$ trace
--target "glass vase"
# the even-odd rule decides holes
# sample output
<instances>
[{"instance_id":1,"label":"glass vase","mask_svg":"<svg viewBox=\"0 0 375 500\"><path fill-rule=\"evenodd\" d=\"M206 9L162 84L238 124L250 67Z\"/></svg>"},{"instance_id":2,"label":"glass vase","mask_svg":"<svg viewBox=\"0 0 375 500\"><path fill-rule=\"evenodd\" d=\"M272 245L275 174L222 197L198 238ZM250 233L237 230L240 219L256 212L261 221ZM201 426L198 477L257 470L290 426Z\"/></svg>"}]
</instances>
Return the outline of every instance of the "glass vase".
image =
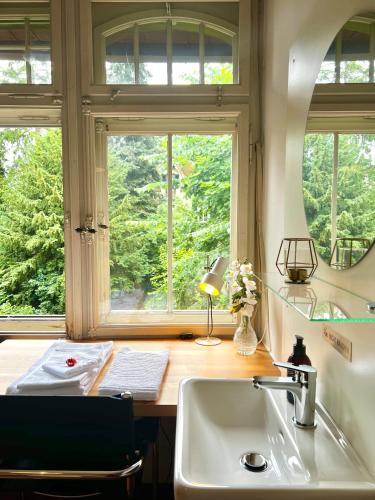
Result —
<instances>
[{"instance_id":1,"label":"glass vase","mask_svg":"<svg viewBox=\"0 0 375 500\"><path fill-rule=\"evenodd\" d=\"M234 336L233 340L238 354L245 356L250 356L256 351L258 340L250 321L250 317L246 315L241 315L241 319L240 324L236 330Z\"/></svg>"}]
</instances>

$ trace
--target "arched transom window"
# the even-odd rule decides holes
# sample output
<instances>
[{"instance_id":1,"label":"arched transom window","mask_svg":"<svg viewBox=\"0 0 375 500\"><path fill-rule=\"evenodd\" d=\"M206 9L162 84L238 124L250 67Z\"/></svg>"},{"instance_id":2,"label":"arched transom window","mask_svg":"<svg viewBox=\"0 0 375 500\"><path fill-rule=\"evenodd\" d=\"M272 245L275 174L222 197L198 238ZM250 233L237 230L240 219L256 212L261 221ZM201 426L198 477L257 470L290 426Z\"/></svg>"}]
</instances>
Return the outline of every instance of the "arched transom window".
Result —
<instances>
[{"instance_id":1,"label":"arched transom window","mask_svg":"<svg viewBox=\"0 0 375 500\"><path fill-rule=\"evenodd\" d=\"M322 63L318 77L317 82L321 84L332 83L375 83L375 77L374 67L375 61L375 15L370 15L357 16L348 21L339 32L331 44Z\"/></svg>"},{"instance_id":2,"label":"arched transom window","mask_svg":"<svg viewBox=\"0 0 375 500\"><path fill-rule=\"evenodd\" d=\"M188 11L176 11L172 14L162 15L156 11L150 11L132 19L128 16L115 19L99 26L94 29L94 53L95 83L104 84L159 85L222 84L233 84L238 82L238 28L227 21L202 14L197 19L197 13Z\"/></svg>"}]
</instances>

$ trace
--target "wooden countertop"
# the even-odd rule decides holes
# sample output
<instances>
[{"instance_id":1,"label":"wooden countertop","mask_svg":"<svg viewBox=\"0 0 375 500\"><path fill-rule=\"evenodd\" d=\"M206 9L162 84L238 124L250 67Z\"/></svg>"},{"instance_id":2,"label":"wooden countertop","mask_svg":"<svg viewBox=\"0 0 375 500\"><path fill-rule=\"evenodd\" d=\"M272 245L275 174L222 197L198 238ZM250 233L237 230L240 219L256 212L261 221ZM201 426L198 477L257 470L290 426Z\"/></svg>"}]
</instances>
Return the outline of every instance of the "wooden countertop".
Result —
<instances>
[{"instance_id":1,"label":"wooden countertop","mask_svg":"<svg viewBox=\"0 0 375 500\"><path fill-rule=\"evenodd\" d=\"M231 340L224 340L220 345L207 347L198 345L193 341L169 340L114 340L114 353L126 346L138 350L153 350L170 349L170 360L164 378L159 400L155 402L134 402L134 411L137 416L176 416L179 383L182 379L192 377L229 378L249 378L255 375L280 375L279 370L272 365L272 359L262 345L253 356L245 357L236 354ZM46 350L55 341L51 340L24 339L7 340L0 344L0 394L4 394L8 385L23 374ZM97 387L110 365L111 358L98 378L90 394L94 396L97 392Z\"/></svg>"}]
</instances>

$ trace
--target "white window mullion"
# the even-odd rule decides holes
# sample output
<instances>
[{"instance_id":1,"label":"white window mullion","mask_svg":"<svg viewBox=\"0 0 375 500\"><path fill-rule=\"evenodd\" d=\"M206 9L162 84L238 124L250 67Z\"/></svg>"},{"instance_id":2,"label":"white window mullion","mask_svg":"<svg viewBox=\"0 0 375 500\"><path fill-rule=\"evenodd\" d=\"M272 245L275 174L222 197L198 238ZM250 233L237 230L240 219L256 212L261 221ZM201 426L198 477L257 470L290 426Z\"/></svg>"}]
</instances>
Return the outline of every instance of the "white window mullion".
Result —
<instances>
[{"instance_id":1,"label":"white window mullion","mask_svg":"<svg viewBox=\"0 0 375 500\"><path fill-rule=\"evenodd\" d=\"M375 25L371 23L370 32L370 54L369 59L370 57L369 66L369 81L370 83L374 83L374 70L375 50Z\"/></svg>"},{"instance_id":2,"label":"white window mullion","mask_svg":"<svg viewBox=\"0 0 375 500\"><path fill-rule=\"evenodd\" d=\"M134 45L133 49L134 53L134 70L135 84L139 84L139 32L139 28L138 24L134 24Z\"/></svg>"},{"instance_id":3,"label":"white window mullion","mask_svg":"<svg viewBox=\"0 0 375 500\"><path fill-rule=\"evenodd\" d=\"M168 20L166 24L167 36L167 74L168 80L167 78L168 85L172 85L172 60L173 56L172 37L172 21Z\"/></svg>"},{"instance_id":4,"label":"white window mullion","mask_svg":"<svg viewBox=\"0 0 375 500\"><path fill-rule=\"evenodd\" d=\"M30 59L31 53L31 49L30 28L30 20L29 18L25 18L25 58L26 66L27 84L31 84L32 82L32 75Z\"/></svg>"},{"instance_id":5,"label":"white window mullion","mask_svg":"<svg viewBox=\"0 0 375 500\"><path fill-rule=\"evenodd\" d=\"M338 173L339 151L339 135L336 131L334 134L334 140L333 163L332 187L331 202L331 254L332 252L336 241L337 235L337 193Z\"/></svg>"},{"instance_id":6,"label":"white window mullion","mask_svg":"<svg viewBox=\"0 0 375 500\"><path fill-rule=\"evenodd\" d=\"M167 234L167 309L170 314L173 310L173 155L173 141L172 134L168 134L167 150L168 160L167 185L168 209Z\"/></svg>"},{"instance_id":7,"label":"white window mullion","mask_svg":"<svg viewBox=\"0 0 375 500\"><path fill-rule=\"evenodd\" d=\"M342 49L342 32L340 32L337 37L336 42L335 63L335 71L336 69L335 76L335 81L336 83L340 83L341 71Z\"/></svg>"},{"instance_id":8,"label":"white window mullion","mask_svg":"<svg viewBox=\"0 0 375 500\"><path fill-rule=\"evenodd\" d=\"M232 52L233 72L233 83L238 83L239 81L239 60L238 45L239 41L238 39L238 35L234 35L232 39Z\"/></svg>"},{"instance_id":9,"label":"white window mullion","mask_svg":"<svg viewBox=\"0 0 375 500\"><path fill-rule=\"evenodd\" d=\"M205 47L205 45L204 24L200 22L199 29L199 53L200 75L200 84L204 84L205 77L204 70Z\"/></svg>"}]
</instances>

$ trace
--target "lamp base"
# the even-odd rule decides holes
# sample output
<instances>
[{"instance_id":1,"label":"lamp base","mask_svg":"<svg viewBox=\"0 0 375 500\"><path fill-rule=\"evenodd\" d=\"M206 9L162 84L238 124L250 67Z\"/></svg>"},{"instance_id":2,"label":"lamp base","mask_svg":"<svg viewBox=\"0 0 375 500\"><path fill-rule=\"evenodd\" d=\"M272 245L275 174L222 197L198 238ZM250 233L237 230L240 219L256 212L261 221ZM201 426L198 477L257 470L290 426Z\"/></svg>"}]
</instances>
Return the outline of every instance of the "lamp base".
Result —
<instances>
[{"instance_id":1,"label":"lamp base","mask_svg":"<svg viewBox=\"0 0 375 500\"><path fill-rule=\"evenodd\" d=\"M207 336L208 337L201 337L196 339L195 342L196 343L200 345L209 346L213 346L218 345L223 341L220 339L215 337L211 337Z\"/></svg>"}]
</instances>

